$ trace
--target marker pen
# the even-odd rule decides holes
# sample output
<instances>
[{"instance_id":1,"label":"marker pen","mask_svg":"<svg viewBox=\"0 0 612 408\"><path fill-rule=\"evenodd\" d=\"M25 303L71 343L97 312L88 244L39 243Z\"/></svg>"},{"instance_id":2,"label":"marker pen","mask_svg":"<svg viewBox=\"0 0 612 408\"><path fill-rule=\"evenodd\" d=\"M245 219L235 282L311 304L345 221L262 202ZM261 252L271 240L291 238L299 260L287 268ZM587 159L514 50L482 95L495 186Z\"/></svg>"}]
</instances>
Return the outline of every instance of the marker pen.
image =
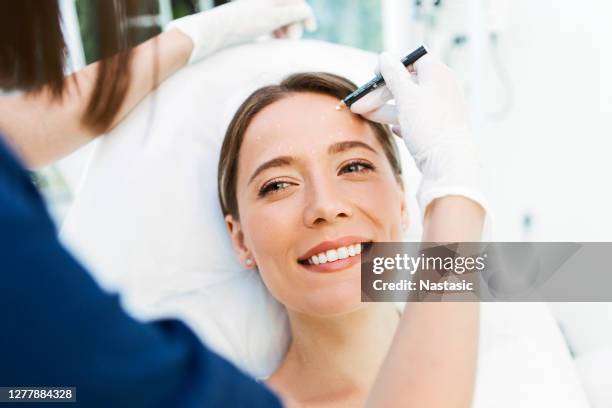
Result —
<instances>
[{"instance_id":1,"label":"marker pen","mask_svg":"<svg viewBox=\"0 0 612 408\"><path fill-rule=\"evenodd\" d=\"M349 108L356 102L372 91L385 84L385 81L381 74L378 75L342 100L341 104L336 109L341 109L343 105ZM407 67L413 64L422 57L427 54L427 50L423 45L416 50L405 57L400 61Z\"/></svg>"}]
</instances>

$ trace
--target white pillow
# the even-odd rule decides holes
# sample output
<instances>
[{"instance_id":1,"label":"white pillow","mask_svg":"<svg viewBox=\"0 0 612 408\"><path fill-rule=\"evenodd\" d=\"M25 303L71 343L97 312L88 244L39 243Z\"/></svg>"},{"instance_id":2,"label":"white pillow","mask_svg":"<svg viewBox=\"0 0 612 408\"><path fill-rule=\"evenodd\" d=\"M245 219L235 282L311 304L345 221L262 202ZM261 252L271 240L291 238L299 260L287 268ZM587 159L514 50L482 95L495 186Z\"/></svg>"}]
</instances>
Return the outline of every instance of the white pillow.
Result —
<instances>
[{"instance_id":1,"label":"white pillow","mask_svg":"<svg viewBox=\"0 0 612 408\"><path fill-rule=\"evenodd\" d=\"M582 381L586 390L592 408L608 408L612 406L612 376L609 369L612 365L612 347L608 347L585 353L576 358L576 365Z\"/></svg>"},{"instance_id":2,"label":"white pillow","mask_svg":"<svg viewBox=\"0 0 612 408\"><path fill-rule=\"evenodd\" d=\"M612 303L606 302L559 302L550 304L551 310L556 318L574 355L576 365L581 379L593 408L606 407L612 407L612 375L609 370L612 365Z\"/></svg>"},{"instance_id":3,"label":"white pillow","mask_svg":"<svg viewBox=\"0 0 612 408\"><path fill-rule=\"evenodd\" d=\"M553 407L572 408L589 408L589 403L572 359L557 324L550 311L547 304L543 303L481 303L481 326L478 367L474 407L521 408Z\"/></svg>"},{"instance_id":4,"label":"white pillow","mask_svg":"<svg viewBox=\"0 0 612 408\"><path fill-rule=\"evenodd\" d=\"M553 314L558 321L567 340L575 356L579 357L585 354L612 347L612 303L608 302L552 302L549 304ZM612 374L610 377L610 384L612 387Z\"/></svg>"},{"instance_id":5,"label":"white pillow","mask_svg":"<svg viewBox=\"0 0 612 408\"><path fill-rule=\"evenodd\" d=\"M185 68L167 81L133 111L125 121L99 143L63 229L63 237L90 268L98 281L106 289L121 292L123 304L131 314L144 319L163 316L177 316L187 321L209 346L256 377L265 377L274 371L284 354L289 337L285 311L268 293L256 273L241 269L234 255L217 200L217 161L225 129L239 104L256 88L279 81L290 73L305 71L326 71L343 75L359 84L369 80L376 63L375 55L356 49L314 41L273 41L225 50L196 65ZM563 401L576 402L581 391L572 380L576 374L567 365L569 357L556 341L551 349L548 339L560 336L548 313L537 305L529 307L513 304L504 308L498 305L483 305L483 331L478 392L476 406L517 407L541 407L530 402L543 402L554 385L563 387L552 400L557 407L580 407L580 404L564 405ZM420 217L413 194L418 186L419 174L402 144L398 143L403 161L412 223L408 240L420 238ZM529 374L537 373L548 378L545 388L535 387ZM512 387L499 388L509 384L529 392L512 396ZM532 316L531 325L524 325L523 316ZM509 335L498 341L500 331ZM530 341L538 347L527 347Z\"/></svg>"}]
</instances>

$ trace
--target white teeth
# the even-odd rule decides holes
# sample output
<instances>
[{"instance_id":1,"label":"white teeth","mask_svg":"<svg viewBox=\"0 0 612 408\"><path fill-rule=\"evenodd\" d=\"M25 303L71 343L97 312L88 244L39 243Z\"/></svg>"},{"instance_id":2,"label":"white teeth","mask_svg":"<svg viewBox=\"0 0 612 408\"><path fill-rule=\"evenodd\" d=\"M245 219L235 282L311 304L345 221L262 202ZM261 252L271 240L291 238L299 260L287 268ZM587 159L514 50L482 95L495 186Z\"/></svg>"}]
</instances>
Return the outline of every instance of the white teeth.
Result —
<instances>
[{"instance_id":1,"label":"white teeth","mask_svg":"<svg viewBox=\"0 0 612 408\"><path fill-rule=\"evenodd\" d=\"M309 258L308 262L315 265L322 264L329 262L333 262L339 259L344 259L358 255L361 253L361 244L357 243L358 244L351 245L344 247L340 247L336 249L332 249L325 252L320 253Z\"/></svg>"},{"instance_id":2,"label":"white teeth","mask_svg":"<svg viewBox=\"0 0 612 408\"><path fill-rule=\"evenodd\" d=\"M332 262L338 260L338 254L336 250L332 249L333 250L329 250L326 252L327 260L328 262Z\"/></svg>"}]
</instances>

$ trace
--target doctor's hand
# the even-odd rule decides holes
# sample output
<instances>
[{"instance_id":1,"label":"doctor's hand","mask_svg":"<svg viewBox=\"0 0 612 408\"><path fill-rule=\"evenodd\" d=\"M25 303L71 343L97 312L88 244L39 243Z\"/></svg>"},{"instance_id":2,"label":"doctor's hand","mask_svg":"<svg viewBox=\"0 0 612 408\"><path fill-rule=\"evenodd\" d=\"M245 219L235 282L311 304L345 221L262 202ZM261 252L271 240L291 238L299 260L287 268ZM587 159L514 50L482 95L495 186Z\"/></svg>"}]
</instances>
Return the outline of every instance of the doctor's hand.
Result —
<instances>
[{"instance_id":1,"label":"doctor's hand","mask_svg":"<svg viewBox=\"0 0 612 408\"><path fill-rule=\"evenodd\" d=\"M467 106L461 86L453 71L429 53L416 62L412 74L401 62L401 56L385 53L380 56L379 69L387 85L372 92L351 106L351 110L373 121L392 125L394 133L402 137L423 176L417 195L417 199L423 214L430 203L436 198L452 195L468 197L486 209L487 205L482 190L481 178L482 174L475 145L469 123ZM395 104L387 103L394 98Z\"/></svg>"},{"instance_id":2,"label":"doctor's hand","mask_svg":"<svg viewBox=\"0 0 612 408\"><path fill-rule=\"evenodd\" d=\"M315 31L317 24L312 10L305 0L236 0L224 5L202 12L172 21L165 27L165 31L177 29L188 36L192 40L194 47L189 60L191 64L223 48L251 41L261 36L272 33L277 37L300 38L304 28L310 31Z\"/></svg>"}]
</instances>

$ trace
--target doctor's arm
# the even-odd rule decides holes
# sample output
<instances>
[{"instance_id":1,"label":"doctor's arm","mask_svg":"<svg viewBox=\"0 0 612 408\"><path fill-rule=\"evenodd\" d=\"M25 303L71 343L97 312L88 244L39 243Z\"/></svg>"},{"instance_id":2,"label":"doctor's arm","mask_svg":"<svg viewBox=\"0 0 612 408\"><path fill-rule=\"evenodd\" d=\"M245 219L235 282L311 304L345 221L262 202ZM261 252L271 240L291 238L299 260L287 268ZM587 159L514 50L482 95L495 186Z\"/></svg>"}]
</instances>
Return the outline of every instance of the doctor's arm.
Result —
<instances>
[{"instance_id":1,"label":"doctor's arm","mask_svg":"<svg viewBox=\"0 0 612 408\"><path fill-rule=\"evenodd\" d=\"M305 0L238 0L210 10L175 20L166 27L166 31L134 48L131 53L130 74L125 96L117 108L115 115L106 123L96 125L83 120L95 90L100 63L93 63L66 78L66 88L61 98L54 97L50 89L43 89L39 92L15 96L0 97L0 112L11 112L0 117L0 131L8 135L19 135L8 140L30 168L44 166L64 157L91 141L97 136L113 129L140 101L163 81L186 64L196 62L226 47L248 42L266 34L274 33L278 36L300 36L302 26L314 31L316 24L312 11Z\"/></svg>"},{"instance_id":2,"label":"doctor's arm","mask_svg":"<svg viewBox=\"0 0 612 408\"><path fill-rule=\"evenodd\" d=\"M57 233L41 199L30 179L2 145L3 135L0 135L0 269L3 278L0 287L0 320L3 324L0 339L0 382L3 386L74 387L79 406L96 407L222 407L227 406L280 407L280 402L271 392L242 373L237 368L203 346L199 339L179 320L165 320L144 324L128 316L121 308L118 296L105 293L98 287L91 276L60 244Z\"/></svg>"},{"instance_id":3,"label":"doctor's arm","mask_svg":"<svg viewBox=\"0 0 612 408\"><path fill-rule=\"evenodd\" d=\"M464 408L471 407L475 383L479 332L479 302L408 302L406 306L392 344L375 383L368 402L369 407L395 407ZM479 204L463 196L447 196L433 200L426 210L423 242L471 242L480 240L485 212Z\"/></svg>"},{"instance_id":4,"label":"doctor's arm","mask_svg":"<svg viewBox=\"0 0 612 408\"><path fill-rule=\"evenodd\" d=\"M49 89L43 88L40 92L0 98L0 111L12 113L0 117L0 128L6 135L20 135L8 140L29 167L40 167L62 158L88 143L97 136L114 128L147 94L180 68L188 61L193 46L189 38L178 31L174 30L159 35L134 48L131 57L131 78L124 98L109 125L101 129L92 126L82 120L94 91L96 80L100 66L99 62L93 63L66 78L66 87L60 99L56 98ZM152 68L157 60L157 72Z\"/></svg>"},{"instance_id":5,"label":"doctor's arm","mask_svg":"<svg viewBox=\"0 0 612 408\"><path fill-rule=\"evenodd\" d=\"M431 55L427 55L416 63L417 76L413 77L400 62L400 57L386 54L380 58L380 71L388 84L354 104L350 109L371 119L393 125L394 132L401 136L423 176L416 197L424 213L422 242L469 242L480 241L485 217L486 200L481 192L481 172L474 142L469 126L465 100L460 84L451 70ZM371 392L368 404L373 407L386 406L449 408L466 408L471 406L476 375L479 323L479 304L475 302L408 302L391 347ZM395 99L395 105L385 104L390 99Z\"/></svg>"}]
</instances>

